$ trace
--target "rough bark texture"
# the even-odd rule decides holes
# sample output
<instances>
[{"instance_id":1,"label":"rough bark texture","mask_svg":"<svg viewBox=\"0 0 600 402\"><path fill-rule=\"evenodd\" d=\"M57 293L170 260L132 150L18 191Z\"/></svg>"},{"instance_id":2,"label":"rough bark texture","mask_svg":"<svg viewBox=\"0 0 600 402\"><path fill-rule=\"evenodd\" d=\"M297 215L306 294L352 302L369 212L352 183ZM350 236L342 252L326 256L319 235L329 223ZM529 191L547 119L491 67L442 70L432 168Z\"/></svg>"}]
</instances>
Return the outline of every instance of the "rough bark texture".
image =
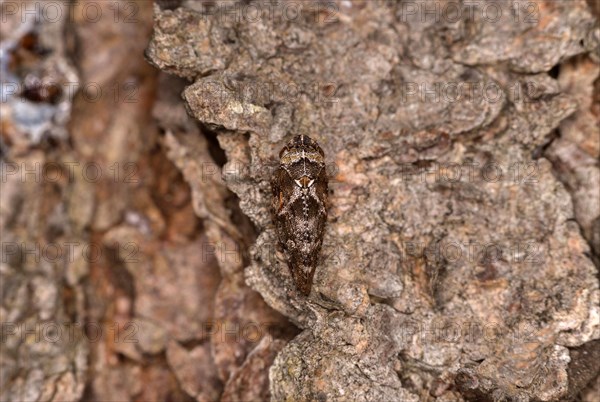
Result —
<instances>
[{"instance_id":1,"label":"rough bark texture","mask_svg":"<svg viewBox=\"0 0 600 402\"><path fill-rule=\"evenodd\" d=\"M245 246L253 241L252 229L216 173L211 181L196 179L193 172L178 170L178 152L194 155L194 162L219 168L208 151L211 146L185 111L179 94L185 82L162 75L143 58L153 24L151 1L53 3L61 15L60 19L40 2L3 3L2 45L8 54L2 73L3 82L17 87L3 87L2 122L2 308L1 401L73 400L148 401L171 400L218 400L224 389L231 395L268 395L268 380L248 385L242 378L253 370L244 365L247 356L262 339L276 340L252 359L269 368L280 343L296 334L296 329L243 282ZM184 175L194 182L191 188L184 180Z\"/></svg>"},{"instance_id":2,"label":"rough bark texture","mask_svg":"<svg viewBox=\"0 0 600 402\"><path fill-rule=\"evenodd\" d=\"M62 6L63 16L22 19L23 9L34 10L36 2L2 3L2 78L1 307L0 401L80 400L203 401L209 400L522 401L596 400L599 384L600 146L600 84L598 11L584 1L356 1L274 2L161 0L116 3L84 1ZM313 137L325 151L330 181L328 225L311 295L305 297L296 290L277 242L271 217L269 180L282 145L298 133ZM5 83L17 83L17 91L9 94Z\"/></svg>"}]
</instances>

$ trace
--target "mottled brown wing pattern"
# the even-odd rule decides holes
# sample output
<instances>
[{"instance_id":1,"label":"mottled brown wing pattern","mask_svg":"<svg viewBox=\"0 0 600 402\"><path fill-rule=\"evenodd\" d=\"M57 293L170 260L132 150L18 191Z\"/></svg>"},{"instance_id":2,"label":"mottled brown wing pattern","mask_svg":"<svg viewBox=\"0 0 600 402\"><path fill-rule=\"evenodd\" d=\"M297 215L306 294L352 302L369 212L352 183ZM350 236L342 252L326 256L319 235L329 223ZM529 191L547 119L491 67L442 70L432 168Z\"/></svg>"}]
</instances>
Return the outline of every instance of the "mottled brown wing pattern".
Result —
<instances>
[{"instance_id":1,"label":"mottled brown wing pattern","mask_svg":"<svg viewBox=\"0 0 600 402\"><path fill-rule=\"evenodd\" d=\"M272 181L272 206L278 241L284 250L292 276L297 287L303 294L308 295L311 289L313 277L315 272L322 243L327 215L326 205L327 201L328 181L325 167L324 154L319 145L308 136L296 136L280 151L280 167L275 171Z\"/></svg>"}]
</instances>

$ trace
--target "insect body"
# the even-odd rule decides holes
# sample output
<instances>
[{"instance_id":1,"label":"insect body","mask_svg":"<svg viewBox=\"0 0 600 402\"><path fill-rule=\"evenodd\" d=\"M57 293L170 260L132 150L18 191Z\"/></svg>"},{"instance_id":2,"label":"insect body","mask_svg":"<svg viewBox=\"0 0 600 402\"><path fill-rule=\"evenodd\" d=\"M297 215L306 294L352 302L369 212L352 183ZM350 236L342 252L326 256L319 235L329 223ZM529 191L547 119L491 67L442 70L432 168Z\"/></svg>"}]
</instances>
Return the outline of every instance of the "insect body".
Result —
<instances>
[{"instance_id":1,"label":"insect body","mask_svg":"<svg viewBox=\"0 0 600 402\"><path fill-rule=\"evenodd\" d=\"M297 287L303 294L309 295L322 243L327 214L326 208L328 184L323 149L313 140L307 136L300 135L293 138L280 152L280 164L272 179L272 207L279 243L284 249L292 276Z\"/></svg>"}]
</instances>

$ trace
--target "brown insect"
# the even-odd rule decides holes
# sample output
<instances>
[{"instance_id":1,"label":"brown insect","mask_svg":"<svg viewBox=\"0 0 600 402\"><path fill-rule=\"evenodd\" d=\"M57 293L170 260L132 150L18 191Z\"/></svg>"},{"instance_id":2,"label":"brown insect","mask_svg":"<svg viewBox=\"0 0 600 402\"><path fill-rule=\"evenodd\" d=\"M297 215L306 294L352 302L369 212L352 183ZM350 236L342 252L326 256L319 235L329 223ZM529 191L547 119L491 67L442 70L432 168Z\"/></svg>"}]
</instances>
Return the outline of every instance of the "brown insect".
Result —
<instances>
[{"instance_id":1,"label":"brown insect","mask_svg":"<svg viewBox=\"0 0 600 402\"><path fill-rule=\"evenodd\" d=\"M271 182L273 195L272 204L275 225L279 243L284 250L292 276L297 288L305 295L309 295L322 244L327 214L326 208L328 187L328 180L326 172L324 152L318 144L308 136L299 135L293 138L280 152L280 165L275 172Z\"/></svg>"}]
</instances>

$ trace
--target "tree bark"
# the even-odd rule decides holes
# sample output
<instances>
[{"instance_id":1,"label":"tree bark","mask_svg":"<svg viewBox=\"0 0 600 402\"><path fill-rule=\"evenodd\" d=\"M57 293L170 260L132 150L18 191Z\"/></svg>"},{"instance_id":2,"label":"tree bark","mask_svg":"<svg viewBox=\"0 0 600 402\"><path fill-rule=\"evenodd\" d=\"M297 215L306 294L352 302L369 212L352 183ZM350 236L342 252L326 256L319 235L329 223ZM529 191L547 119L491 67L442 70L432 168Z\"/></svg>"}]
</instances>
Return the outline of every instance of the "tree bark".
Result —
<instances>
[{"instance_id":1,"label":"tree bark","mask_svg":"<svg viewBox=\"0 0 600 402\"><path fill-rule=\"evenodd\" d=\"M143 0L122 2L52 2L61 15L34 1L2 3L2 77L1 307L0 401L84 400L139 401L273 400L524 401L593 400L599 388L600 293L598 279L600 232L600 78L598 11L584 1L410 1L252 2L240 1ZM296 134L313 137L324 150L330 186L327 227L311 294L307 298L295 288L271 220L271 176L278 163L278 151Z\"/></svg>"}]
</instances>

